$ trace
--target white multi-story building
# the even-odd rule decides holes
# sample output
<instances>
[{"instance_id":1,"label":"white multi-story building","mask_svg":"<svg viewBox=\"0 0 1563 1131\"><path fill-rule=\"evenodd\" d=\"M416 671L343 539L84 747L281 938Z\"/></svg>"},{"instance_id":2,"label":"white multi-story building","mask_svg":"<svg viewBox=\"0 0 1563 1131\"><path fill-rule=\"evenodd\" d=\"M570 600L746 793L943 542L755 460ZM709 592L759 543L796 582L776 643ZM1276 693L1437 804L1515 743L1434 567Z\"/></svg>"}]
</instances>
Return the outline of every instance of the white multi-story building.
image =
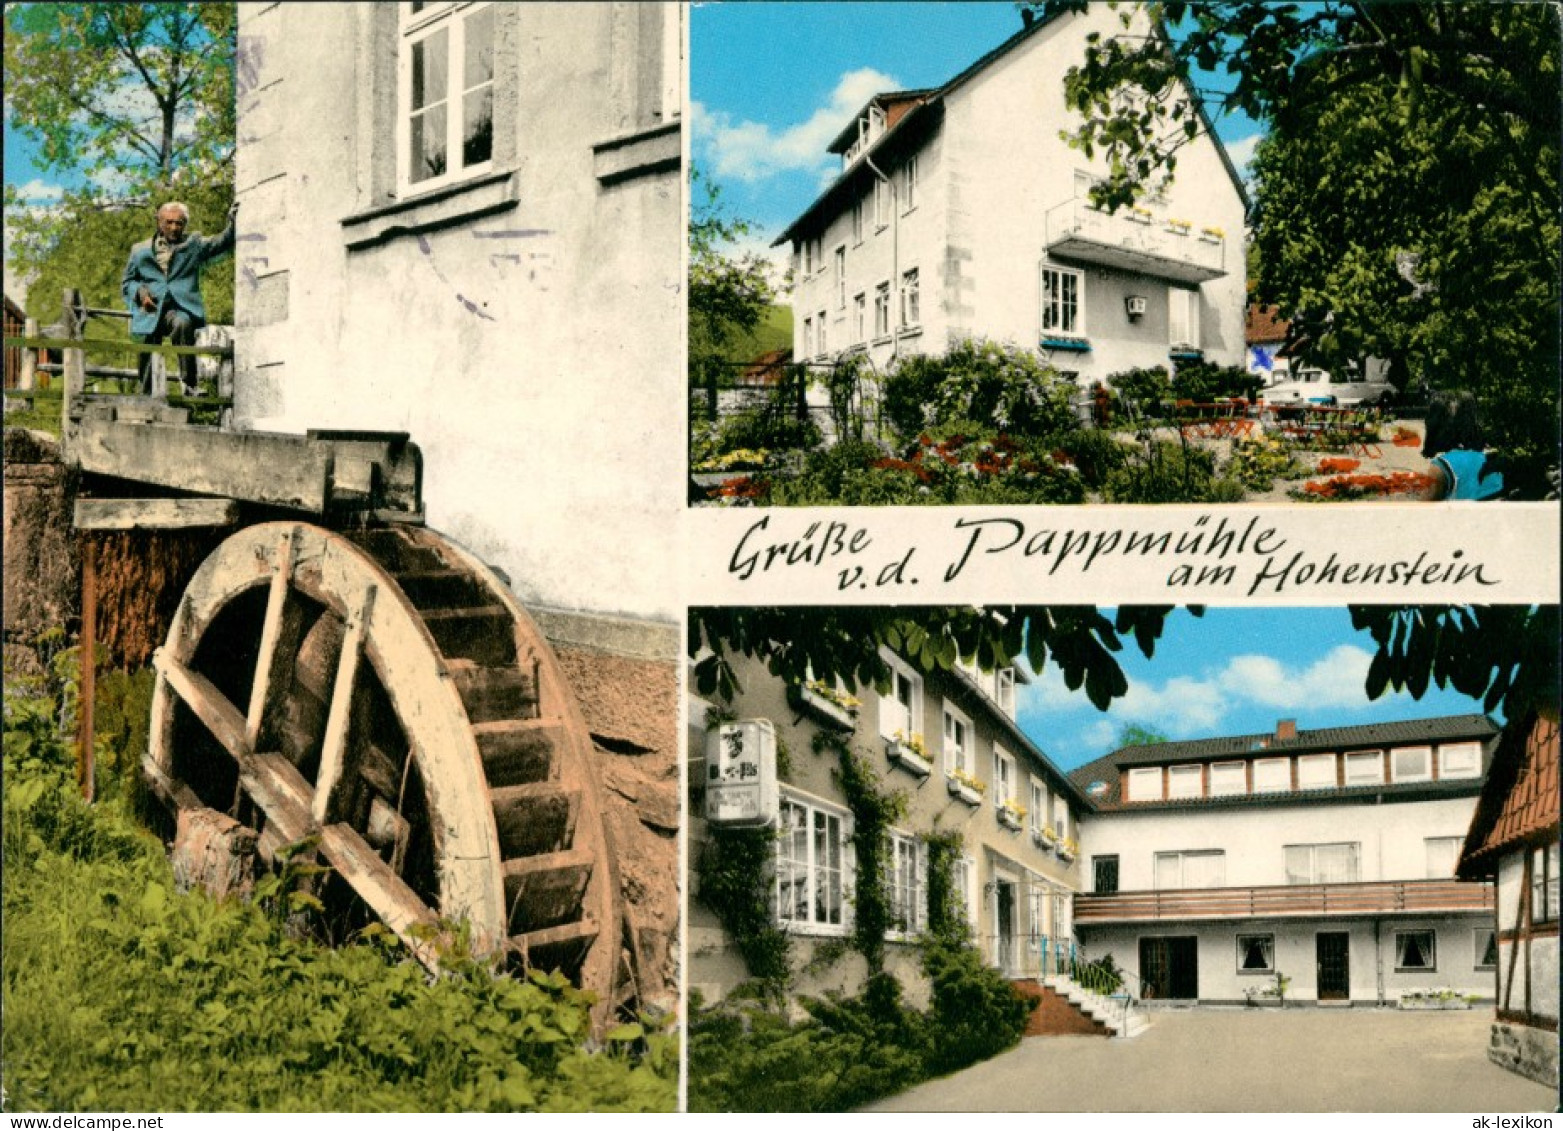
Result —
<instances>
[{"instance_id":1,"label":"white multi-story building","mask_svg":"<svg viewBox=\"0 0 1563 1131\"><path fill-rule=\"evenodd\" d=\"M983 336L1037 350L1085 384L1125 369L1200 357L1228 366L1244 360L1245 259L1243 247L1244 193L1232 164L1200 112L1203 129L1179 153L1175 179L1164 192L1111 215L1091 207L1087 194L1107 166L1068 146L1059 134L1079 121L1065 105L1062 76L1082 59L1087 34L1125 34L1117 13L1101 4L1084 13L1029 21L1017 34L939 88L885 93L872 98L829 147L842 158L842 172L775 242L793 247L794 356L823 363L849 350L865 353L881 373L901 355L942 353L957 340Z\"/></svg>"},{"instance_id":2,"label":"white multi-story building","mask_svg":"<svg viewBox=\"0 0 1563 1131\"><path fill-rule=\"evenodd\" d=\"M887 691L861 690L854 696L815 685L789 686L770 675L762 661L737 659L733 665L742 689L730 707L739 719L765 720L773 727L779 751L779 796L773 825L777 838L771 897L776 921L792 938L793 990L807 994L859 990L867 969L861 958L840 951L853 930L858 866L853 847L854 813L841 783L838 758L815 750L816 735L831 735L868 761L882 789L906 793L906 813L891 833L890 858L895 925L887 936L886 968L897 975L917 999L922 981L914 941L929 924L929 834L958 837L952 881L973 936L989 962L1014 978L1033 977L1069 943L1071 899L1079 887L1078 821L1083 799L1075 786L1015 724L1015 668L985 673L969 667L925 676L894 653L884 653L893 675ZM690 883L690 984L711 1001L751 976L712 911L701 903L698 868ZM690 714L690 859L698 862L713 831L707 819L706 704L696 700Z\"/></svg>"},{"instance_id":3,"label":"white multi-story building","mask_svg":"<svg viewBox=\"0 0 1563 1131\"><path fill-rule=\"evenodd\" d=\"M1092 807L1081 828L1087 882L1074 907L1079 942L1094 959L1110 952L1116 965L1136 976L1148 998L1212 1002L1262 1001L1281 978L1290 1000L1396 1004L1404 994L1442 989L1490 997L1497 958L1491 884L1456 881L1455 868L1499 730L1483 715L1464 716L1303 731L1284 719L1272 733L1126 747L1071 773Z\"/></svg>"}]
</instances>

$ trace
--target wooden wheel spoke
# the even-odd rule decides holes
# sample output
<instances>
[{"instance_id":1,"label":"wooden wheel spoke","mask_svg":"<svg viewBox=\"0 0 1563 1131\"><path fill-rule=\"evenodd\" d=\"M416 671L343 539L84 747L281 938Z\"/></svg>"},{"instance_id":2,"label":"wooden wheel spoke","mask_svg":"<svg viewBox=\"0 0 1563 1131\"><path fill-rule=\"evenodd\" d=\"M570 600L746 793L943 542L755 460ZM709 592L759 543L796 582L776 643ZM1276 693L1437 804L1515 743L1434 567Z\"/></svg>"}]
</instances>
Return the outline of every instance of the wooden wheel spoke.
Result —
<instances>
[{"instance_id":1,"label":"wooden wheel spoke","mask_svg":"<svg viewBox=\"0 0 1563 1131\"><path fill-rule=\"evenodd\" d=\"M164 649L159 649L153 656L154 668L165 683L191 710L212 736L240 764L251 751L245 717L231 701L206 677L188 667Z\"/></svg>"},{"instance_id":2,"label":"wooden wheel spoke","mask_svg":"<svg viewBox=\"0 0 1563 1131\"><path fill-rule=\"evenodd\" d=\"M349 757L349 737L354 714L355 691L377 589L372 584L363 592L361 604L349 621L338 662L321 750L320 767L316 780L313 813L316 820L325 823L339 808L338 793L346 777L344 770Z\"/></svg>"},{"instance_id":3,"label":"wooden wheel spoke","mask_svg":"<svg viewBox=\"0 0 1563 1131\"><path fill-rule=\"evenodd\" d=\"M288 693L303 620L303 609L291 590L297 527L289 526L278 541L246 721L246 732L251 749L267 748L274 736L271 731L281 703Z\"/></svg>"}]
</instances>

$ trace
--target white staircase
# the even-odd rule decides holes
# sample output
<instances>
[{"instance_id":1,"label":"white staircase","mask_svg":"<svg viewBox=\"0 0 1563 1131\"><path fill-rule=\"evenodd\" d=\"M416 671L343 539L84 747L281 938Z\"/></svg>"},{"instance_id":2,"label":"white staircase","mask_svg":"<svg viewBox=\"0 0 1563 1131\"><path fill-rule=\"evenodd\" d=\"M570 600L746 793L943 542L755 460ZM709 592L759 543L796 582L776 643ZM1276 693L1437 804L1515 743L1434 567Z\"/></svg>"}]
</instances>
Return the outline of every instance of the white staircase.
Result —
<instances>
[{"instance_id":1,"label":"white staircase","mask_svg":"<svg viewBox=\"0 0 1563 1131\"><path fill-rule=\"evenodd\" d=\"M1134 1002L1121 997L1107 997L1087 990L1067 976L1055 974L1042 977L1039 982L1068 1001L1083 1014L1107 1028L1114 1037L1127 1039L1138 1035L1149 1027L1149 1021L1144 1011Z\"/></svg>"}]
</instances>

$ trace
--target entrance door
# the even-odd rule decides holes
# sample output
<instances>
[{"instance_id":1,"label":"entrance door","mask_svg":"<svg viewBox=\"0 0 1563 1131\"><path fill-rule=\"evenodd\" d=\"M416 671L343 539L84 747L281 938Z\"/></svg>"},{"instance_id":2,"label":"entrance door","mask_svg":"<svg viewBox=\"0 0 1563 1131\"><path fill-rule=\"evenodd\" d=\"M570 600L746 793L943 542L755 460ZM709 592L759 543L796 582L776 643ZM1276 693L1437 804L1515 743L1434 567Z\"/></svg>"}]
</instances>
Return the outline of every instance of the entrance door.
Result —
<instances>
[{"instance_id":1,"label":"entrance door","mask_svg":"<svg viewBox=\"0 0 1563 1131\"><path fill-rule=\"evenodd\" d=\"M1170 1000L1195 1000L1198 996L1197 939L1192 936L1144 937L1139 940L1140 960L1140 975L1144 983L1142 992L1146 998Z\"/></svg>"},{"instance_id":2,"label":"entrance door","mask_svg":"<svg viewBox=\"0 0 1563 1131\"><path fill-rule=\"evenodd\" d=\"M999 880L995 888L996 908L996 959L1001 971L1008 975L1014 968L1014 941L1016 918L1016 885L1012 882Z\"/></svg>"},{"instance_id":3,"label":"entrance door","mask_svg":"<svg viewBox=\"0 0 1563 1131\"><path fill-rule=\"evenodd\" d=\"M1345 932L1321 932L1316 935L1317 996L1319 1001L1348 1000L1350 995L1349 952L1349 934Z\"/></svg>"}]
</instances>

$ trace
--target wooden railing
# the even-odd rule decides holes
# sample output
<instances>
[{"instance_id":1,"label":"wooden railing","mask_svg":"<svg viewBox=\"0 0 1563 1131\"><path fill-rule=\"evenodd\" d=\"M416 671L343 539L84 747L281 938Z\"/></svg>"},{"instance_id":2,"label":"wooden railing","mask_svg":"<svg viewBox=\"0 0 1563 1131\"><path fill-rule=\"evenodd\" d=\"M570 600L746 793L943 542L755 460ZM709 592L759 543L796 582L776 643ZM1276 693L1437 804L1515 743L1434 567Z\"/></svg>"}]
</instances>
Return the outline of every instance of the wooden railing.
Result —
<instances>
[{"instance_id":1,"label":"wooden railing","mask_svg":"<svg viewBox=\"0 0 1563 1131\"><path fill-rule=\"evenodd\" d=\"M1176 920L1303 916L1337 916L1491 911L1494 907L1493 885L1449 880L1417 880L1130 892L1107 894L1077 894L1074 901L1075 921L1081 924L1147 920Z\"/></svg>"}]
</instances>

